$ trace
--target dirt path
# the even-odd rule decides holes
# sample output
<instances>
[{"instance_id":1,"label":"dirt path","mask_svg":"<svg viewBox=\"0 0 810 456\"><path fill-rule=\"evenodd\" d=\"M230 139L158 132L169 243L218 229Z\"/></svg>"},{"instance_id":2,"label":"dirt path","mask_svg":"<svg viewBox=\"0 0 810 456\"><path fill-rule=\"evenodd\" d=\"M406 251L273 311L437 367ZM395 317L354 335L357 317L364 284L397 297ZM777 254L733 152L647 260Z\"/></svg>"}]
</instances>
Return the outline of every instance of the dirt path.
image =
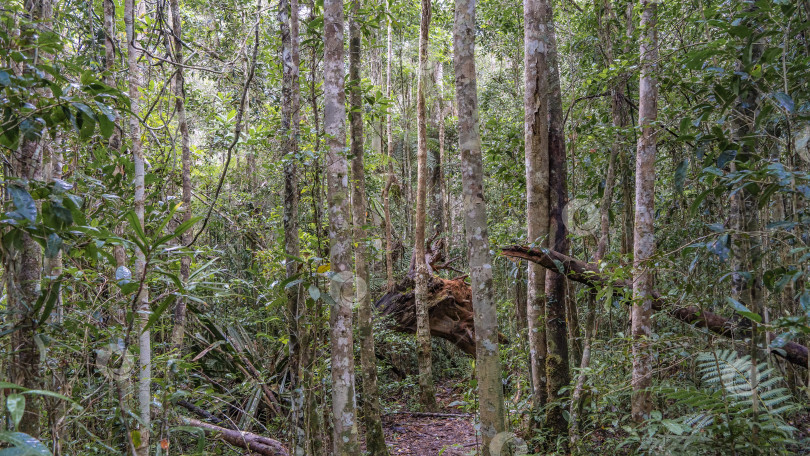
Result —
<instances>
[{"instance_id":1,"label":"dirt path","mask_svg":"<svg viewBox=\"0 0 810 456\"><path fill-rule=\"evenodd\" d=\"M459 416L430 416L426 414L412 414L404 412L383 415L383 423L386 441L393 455L424 456L466 456L477 453L478 446L473 421L474 417L470 414L465 414L458 408L447 405L460 399L449 385L437 385L437 399L440 405L439 413L448 414L459 414Z\"/></svg>"}]
</instances>

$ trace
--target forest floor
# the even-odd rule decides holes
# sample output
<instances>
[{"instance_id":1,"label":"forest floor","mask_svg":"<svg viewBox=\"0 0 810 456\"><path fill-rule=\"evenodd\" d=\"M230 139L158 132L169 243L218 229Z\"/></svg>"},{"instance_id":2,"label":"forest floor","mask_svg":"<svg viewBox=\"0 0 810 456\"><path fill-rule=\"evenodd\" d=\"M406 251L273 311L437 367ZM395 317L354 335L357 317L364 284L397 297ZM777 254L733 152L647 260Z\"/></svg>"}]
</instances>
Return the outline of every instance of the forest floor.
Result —
<instances>
[{"instance_id":1,"label":"forest floor","mask_svg":"<svg viewBox=\"0 0 810 456\"><path fill-rule=\"evenodd\" d=\"M412 413L403 405L403 411L384 414L382 418L385 436L392 455L423 456L466 456L472 454L478 454L477 450L481 441L477 439L473 421L475 416L463 412L459 406L449 405L460 401L462 395L452 387L452 383L440 383L436 385L438 408L437 415L423 414L416 412ZM451 414L459 416L449 416Z\"/></svg>"}]
</instances>

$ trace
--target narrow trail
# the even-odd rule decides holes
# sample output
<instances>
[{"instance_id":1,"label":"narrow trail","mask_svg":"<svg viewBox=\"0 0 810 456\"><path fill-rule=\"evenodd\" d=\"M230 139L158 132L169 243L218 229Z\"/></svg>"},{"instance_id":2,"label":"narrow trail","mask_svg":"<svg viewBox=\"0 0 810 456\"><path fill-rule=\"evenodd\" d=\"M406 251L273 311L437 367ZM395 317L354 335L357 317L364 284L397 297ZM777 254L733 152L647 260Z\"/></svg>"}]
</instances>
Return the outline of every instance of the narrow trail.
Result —
<instances>
[{"instance_id":1,"label":"narrow trail","mask_svg":"<svg viewBox=\"0 0 810 456\"><path fill-rule=\"evenodd\" d=\"M382 418L386 441L389 445L390 453L394 455L425 456L466 456L477 453L480 443L476 438L473 415L464 413L459 407L448 405L460 400L460 394L456 392L450 384L436 384L439 409L436 415L402 412L385 414Z\"/></svg>"}]
</instances>

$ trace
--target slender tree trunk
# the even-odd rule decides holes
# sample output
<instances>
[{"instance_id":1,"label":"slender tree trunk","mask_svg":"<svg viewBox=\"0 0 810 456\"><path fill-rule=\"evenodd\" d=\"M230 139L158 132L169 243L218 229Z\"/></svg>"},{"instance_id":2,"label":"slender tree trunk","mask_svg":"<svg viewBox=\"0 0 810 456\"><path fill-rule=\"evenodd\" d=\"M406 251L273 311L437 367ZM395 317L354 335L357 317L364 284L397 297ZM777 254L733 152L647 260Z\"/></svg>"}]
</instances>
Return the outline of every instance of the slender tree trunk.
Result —
<instances>
[{"instance_id":1,"label":"slender tree trunk","mask_svg":"<svg viewBox=\"0 0 810 456\"><path fill-rule=\"evenodd\" d=\"M298 0L281 0L278 13L278 18L281 36L282 90L282 130L284 170L284 213L283 217L286 272L288 279L299 272L300 266L294 258L300 257L299 244L298 221L299 189L297 161L300 111L299 69L300 65L298 18ZM291 450L294 455L305 454L305 432L300 422L305 401L305 394L302 386L301 345L299 340L302 332L302 313L306 310L302 304L302 287L297 286L287 289L288 349L290 368L291 388L294 394L291 400L292 420Z\"/></svg>"},{"instance_id":2,"label":"slender tree trunk","mask_svg":"<svg viewBox=\"0 0 810 456\"><path fill-rule=\"evenodd\" d=\"M366 200L364 166L363 105L360 74L361 46L362 39L360 25L357 17L360 13L360 0L353 0L350 21L350 52L349 75L350 79L349 100L351 108L350 118L353 192L352 194L353 230L355 251L356 299L359 306L358 313L358 322L363 389L363 419L366 431L366 451L373 455L388 455L381 421L377 382L376 364L373 329L372 306L368 287L370 279L367 263L366 235L364 227L366 223Z\"/></svg>"},{"instance_id":3,"label":"slender tree trunk","mask_svg":"<svg viewBox=\"0 0 810 456\"><path fill-rule=\"evenodd\" d=\"M442 223L441 232L447 236L444 244L445 256L449 258L449 252L451 247L452 233L450 226L451 222L449 214L449 206L445 173L446 175L445 139L446 135L445 126L444 78L444 63L439 61L438 66L437 82L439 95L438 100L438 136L439 148L437 169L438 167L438 179L439 189L437 190L439 199L438 205L441 211L441 217Z\"/></svg>"},{"instance_id":4,"label":"slender tree trunk","mask_svg":"<svg viewBox=\"0 0 810 456\"><path fill-rule=\"evenodd\" d=\"M422 405L428 412L436 409L435 391L432 372L430 328L428 312L428 285L429 273L425 257L427 180L427 154L425 86L427 75L428 42L431 13L431 0L421 0L421 13L417 99L417 132L418 140L417 163L417 189L414 245L415 270L416 274L415 287L416 306L418 363L419 369L419 381Z\"/></svg>"},{"instance_id":5,"label":"slender tree trunk","mask_svg":"<svg viewBox=\"0 0 810 456\"><path fill-rule=\"evenodd\" d=\"M113 39L116 35L115 28L115 4L114 0L103 0L104 14L105 46L105 69L108 73L105 77L105 83L114 88L117 84L113 73L115 61L115 44ZM116 152L120 150L121 142L121 128L117 123L109 139L108 146L110 150ZM123 245L116 245L113 250L117 268L126 265L126 251ZM123 236L123 227L119 225L115 227L114 231L117 236Z\"/></svg>"},{"instance_id":6,"label":"slender tree trunk","mask_svg":"<svg viewBox=\"0 0 810 456\"><path fill-rule=\"evenodd\" d=\"M626 127L626 112L623 92L624 78L620 77L611 89L611 110L613 126L616 131L614 142L611 147L604 192L600 205L600 233L593 261L597 266L609 248L610 209L612 204L615 184L617 160L622 148L622 134L620 129ZM587 377L585 373L589 366L591 358L591 344L596 335L596 290L591 289L588 295L588 314L586 318L585 339L580 366L580 372L573 392L569 414L570 418L570 442L575 445L580 438L579 429L579 417L582 393ZM605 49L605 68L612 66L613 56L613 41L610 24L611 0L606 0L599 16L599 34Z\"/></svg>"},{"instance_id":7,"label":"slender tree trunk","mask_svg":"<svg viewBox=\"0 0 810 456\"><path fill-rule=\"evenodd\" d=\"M563 125L563 116L555 28L551 3L546 0L541 1L539 22L546 36L545 43L547 47L546 57L548 84L548 105L549 127L548 135L549 167L549 246L562 253L568 253L568 243L564 209L568 201L567 188L567 169ZM566 315L566 281L564 276L553 270L549 270L546 274L545 292L546 296L546 313L545 317L547 350L546 371L548 386L548 401L555 403L546 410L546 424L551 430L553 435L561 436L567 434L567 425L560 402L563 396L561 390L569 385L570 377Z\"/></svg>"},{"instance_id":8,"label":"slender tree trunk","mask_svg":"<svg viewBox=\"0 0 810 456\"><path fill-rule=\"evenodd\" d=\"M324 69L325 131L328 146L327 161L327 196L329 208L330 258L331 268L330 293L332 300L330 318L331 332L332 400L334 431L333 436L334 452L336 456L353 456L359 453L356 409L352 327L353 281L351 258L352 249L350 196L348 186L348 172L345 148L346 141L345 124L346 117L344 83L344 17L342 0L324 0L324 36L325 54Z\"/></svg>"},{"instance_id":9,"label":"slender tree trunk","mask_svg":"<svg viewBox=\"0 0 810 456\"><path fill-rule=\"evenodd\" d=\"M393 155L394 151L393 130L391 108L389 107L386 113L387 153L387 168L386 183L384 187L383 192L385 235L386 249L385 247L387 290L392 290L394 286L393 265L393 252L392 223L390 209L390 189L393 183ZM390 99L392 94L391 75L391 66L393 57L392 34L392 20L390 17L390 0L386 0L387 22L387 48L386 71L386 98Z\"/></svg>"},{"instance_id":10,"label":"slender tree trunk","mask_svg":"<svg viewBox=\"0 0 810 456\"><path fill-rule=\"evenodd\" d=\"M437 235L443 235L446 231L446 224L444 207L443 178L443 146L441 143L444 138L444 127L442 117L443 111L443 104L440 81L443 76L442 66L441 62L437 62L437 75L438 87L440 92L437 97L436 106L437 129L439 130L439 148L434 148L430 151L433 165L430 171L430 213L432 222L434 226L433 232Z\"/></svg>"},{"instance_id":11,"label":"slender tree trunk","mask_svg":"<svg viewBox=\"0 0 810 456\"><path fill-rule=\"evenodd\" d=\"M40 354L36 341L36 323L32 312L41 292L41 270L42 248L28 233L21 231L19 244L9 243L4 260L4 272L6 291L8 318L17 330L11 333L9 351L11 355L8 365L8 380L18 385L32 389L41 389L40 366ZM19 179L19 182L3 183L7 187L11 185L21 187L27 191L29 181L42 179L43 156L48 153L47 132L43 131L40 140L22 138L17 153L10 153L9 165L7 169L10 177ZM39 436L42 401L38 398L28 395L24 414L19 424L15 430L35 437ZM36 25L23 27L46 27L50 21L52 14L52 6L49 0L25 1L26 12ZM35 53L29 56L33 62L39 56ZM28 30L28 36L36 36L36 31ZM29 69L21 69L25 74Z\"/></svg>"},{"instance_id":12,"label":"slender tree trunk","mask_svg":"<svg viewBox=\"0 0 810 456\"><path fill-rule=\"evenodd\" d=\"M767 310L763 305L762 276L762 245L758 234L760 230L759 211L757 204L757 194L753 193L748 186L741 191L736 192L730 196L731 204L729 218L731 228L737 232L732 243L732 252L731 296L753 312L767 317ZM757 110L758 96L756 82L750 82L741 87L731 124L735 141L739 146L735 160L730 163L731 172L736 172L740 165L749 166L754 159L756 135L752 135ZM761 334L757 323L752 321L751 326L750 356L751 360L750 379L754 393L751 421L756 424L752 427L752 441L756 445L759 432L758 422L759 402L757 397L758 373L757 369L759 349L766 337ZM762 56L763 44L756 43L752 45L750 60L755 62ZM745 66L747 58L743 57L737 65L740 69ZM753 28L755 24L747 23L746 26Z\"/></svg>"},{"instance_id":13,"label":"slender tree trunk","mask_svg":"<svg viewBox=\"0 0 810 456\"><path fill-rule=\"evenodd\" d=\"M497 313L493 294L492 271L483 183L483 169L478 120L478 111L475 62L475 0L457 0L455 11L454 38L454 60L459 120L459 146L461 154L462 179L466 233L466 240L469 247L469 259L476 345L476 375L478 384L483 456L490 456L489 444L497 434L506 430L505 411L498 344Z\"/></svg>"},{"instance_id":14,"label":"slender tree trunk","mask_svg":"<svg viewBox=\"0 0 810 456\"><path fill-rule=\"evenodd\" d=\"M633 341L633 366L632 381L633 391L631 415L634 420L640 422L646 419L652 410L652 396L647 390L652 384L652 355L650 346L653 280L650 261L653 257L655 246L654 231L655 159L657 143L655 122L657 118L657 81L658 49L656 27L656 14L657 4L650 0L642 0L643 9L641 21L642 37L640 44L641 72L639 91L639 124L641 128L641 135L638 141L636 164L636 180L633 289L632 324L631 330Z\"/></svg>"},{"instance_id":15,"label":"slender tree trunk","mask_svg":"<svg viewBox=\"0 0 810 456\"><path fill-rule=\"evenodd\" d=\"M178 0L170 0L170 4L172 20L173 48L173 61L177 65L174 84L175 98L175 109L177 117L181 146L183 223L188 222L192 219L191 200L191 158L188 126L185 108L185 94L183 61L182 24ZM174 311L174 325L172 333L172 344L177 351L182 349L186 323L186 303L185 299L179 299L176 304ZM191 255L185 255L181 258L180 271L181 282L187 284L190 274ZM186 246L191 242L193 234L191 229L182 234L181 243Z\"/></svg>"},{"instance_id":16,"label":"slender tree trunk","mask_svg":"<svg viewBox=\"0 0 810 456\"><path fill-rule=\"evenodd\" d=\"M548 45L545 31L540 20L541 0L525 0L524 5L524 71L525 83L524 104L525 164L527 188L527 242L542 247L547 247L549 217L548 107L548 84L546 56ZM530 370L533 393L534 416L538 417L540 408L545 405L547 397L546 360L545 301L544 297L546 269L534 263L527 262L528 277L526 311L529 335Z\"/></svg>"},{"instance_id":17,"label":"slender tree trunk","mask_svg":"<svg viewBox=\"0 0 810 456\"><path fill-rule=\"evenodd\" d=\"M130 116L129 123L131 148L134 162L134 210L143 230L144 225L145 207L145 162L139 122L137 116L140 110L139 89L141 78L138 62L140 54L135 45L140 46L138 38L135 33L135 25L136 17L140 17L143 5L134 0L125 0L125 8L124 17L128 47L129 91L131 102L131 110L135 115ZM149 449L151 414L151 335L149 330L143 330L147 323L150 311L147 286L143 286L137 296L139 359L138 405L140 422L139 432L140 436L139 443L136 447L138 456L148 456ZM139 280L143 280L145 275L146 258L143 250L136 250L135 275Z\"/></svg>"}]
</instances>

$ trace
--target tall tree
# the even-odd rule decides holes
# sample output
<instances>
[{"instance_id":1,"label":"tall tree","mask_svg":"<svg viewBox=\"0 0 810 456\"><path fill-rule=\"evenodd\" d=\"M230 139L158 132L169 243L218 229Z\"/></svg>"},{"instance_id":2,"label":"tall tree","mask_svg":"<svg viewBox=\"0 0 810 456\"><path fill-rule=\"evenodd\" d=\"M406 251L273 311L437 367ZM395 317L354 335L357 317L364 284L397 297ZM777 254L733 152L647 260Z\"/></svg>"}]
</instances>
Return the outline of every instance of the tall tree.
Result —
<instances>
[{"instance_id":1,"label":"tall tree","mask_svg":"<svg viewBox=\"0 0 810 456\"><path fill-rule=\"evenodd\" d=\"M383 190L382 195L384 207L386 274L387 282L387 289L392 290L394 285L393 268L393 244L392 223L390 207L390 191L393 184L393 157L394 149L392 116L390 106L386 111L387 152L386 181ZM392 24L393 20L391 17L390 4L391 0L386 0L387 36L386 81L386 98L391 99L392 93L392 70L393 48L392 41L393 37Z\"/></svg>"},{"instance_id":2,"label":"tall tree","mask_svg":"<svg viewBox=\"0 0 810 456\"><path fill-rule=\"evenodd\" d=\"M632 321L631 328L633 343L633 365L632 380L633 392L631 412L633 420L640 422L647 418L652 410L651 394L646 390L651 386L652 374L652 355L650 347L653 281L650 261L654 254L655 242L654 238L655 162L657 139L655 123L657 119L657 83L658 49L656 23L657 2L650 0L642 0L640 55L641 65L639 92L639 125L642 133L638 141L636 159L636 182L634 240L633 291Z\"/></svg>"},{"instance_id":3,"label":"tall tree","mask_svg":"<svg viewBox=\"0 0 810 456\"><path fill-rule=\"evenodd\" d=\"M428 412L436 409L435 390L432 371L428 292L429 270L425 259L427 179L427 143L425 89L427 74L428 43L431 14L431 0L421 0L421 7L417 101L417 190L414 247L415 269L415 288L417 331L417 341L420 394L422 404Z\"/></svg>"},{"instance_id":4,"label":"tall tree","mask_svg":"<svg viewBox=\"0 0 810 456\"><path fill-rule=\"evenodd\" d=\"M299 272L299 266L294 259L300 256L298 220L299 190L297 161L300 124L300 97L299 74L300 62L298 12L298 0L281 0L278 13L278 18L282 44L281 51L282 75L282 128L284 167L284 248L286 257L286 274L289 279ZM294 454L304 453L305 433L299 426L305 400L302 384L301 346L299 342L302 332L302 312L306 309L301 303L302 288L297 286L287 289L288 345L292 388L295 394L292 400L292 445Z\"/></svg>"},{"instance_id":5,"label":"tall tree","mask_svg":"<svg viewBox=\"0 0 810 456\"><path fill-rule=\"evenodd\" d=\"M359 453L357 433L352 323L353 292L343 290L352 290L353 280L351 259L352 249L350 196L348 186L348 169L345 148L346 141L345 122L346 116L344 82L344 22L343 3L339 0L324 0L324 128L328 146L327 159L327 196L329 211L330 260L332 277L330 281L331 310L330 314L331 342L333 433L334 454L338 456L352 456Z\"/></svg>"},{"instance_id":6,"label":"tall tree","mask_svg":"<svg viewBox=\"0 0 810 456\"><path fill-rule=\"evenodd\" d=\"M548 83L546 57L548 46L546 34L540 19L542 0L524 0L524 75L525 83L524 100L525 158L528 243L538 243L542 248L547 246L549 219L548 106ZM545 310L545 268L532 262L527 262L528 276L526 309L530 357L530 369L534 406L536 411L546 404L547 386L545 361L546 355Z\"/></svg>"},{"instance_id":7,"label":"tall tree","mask_svg":"<svg viewBox=\"0 0 810 456\"><path fill-rule=\"evenodd\" d=\"M36 340L36 324L33 312L41 292L42 248L28 232L20 230L19 243L9 242L4 244L3 261L7 306L15 330L11 333L10 348L11 357L8 367L8 379L15 384L32 389L39 389L41 384L40 373L40 353ZM10 155L5 171L15 182L7 183L6 194L12 194L11 187L17 188L16 192L27 192L29 182L43 179L43 156L47 153L49 137L44 130L38 139L24 135L20 141L18 150ZM27 60L33 64L41 64L42 56L38 55L35 40L39 28L48 27L52 16L52 5L50 0L25 1L26 22L21 31L28 48L24 50ZM39 435L41 401L31 396L16 430L35 437ZM20 77L32 70L20 64Z\"/></svg>"},{"instance_id":8,"label":"tall tree","mask_svg":"<svg viewBox=\"0 0 810 456\"><path fill-rule=\"evenodd\" d=\"M360 0L353 0L350 14L349 73L349 91L351 144L350 149L352 157L351 167L353 184L352 207L356 285L355 290L358 307L358 336L360 340L360 348L363 394L363 416L366 432L366 451L373 455L388 455L382 426L376 368L373 327L373 319L371 298L368 287L370 276L367 263L366 235L365 228L367 217L364 164L363 104L360 75L362 34L358 16L360 12Z\"/></svg>"},{"instance_id":9,"label":"tall tree","mask_svg":"<svg viewBox=\"0 0 810 456\"><path fill-rule=\"evenodd\" d=\"M191 201L191 159L189 135L185 104L185 89L182 32L182 21L178 0L170 0L170 8L172 20L172 55L175 66L174 90L175 104L181 148L183 223L189 222L192 218ZM174 325L172 333L172 343L177 350L182 349L186 323L186 302L184 298L176 301L174 312ZM180 267L180 276L182 283L187 284L190 274L191 255L182 255ZM183 233L181 240L182 244L186 246L191 243L193 234L190 229Z\"/></svg>"},{"instance_id":10,"label":"tall tree","mask_svg":"<svg viewBox=\"0 0 810 456\"><path fill-rule=\"evenodd\" d=\"M476 376L478 383L483 454L490 456L489 444L497 434L506 430L505 411L498 344L497 313L493 293L492 270L483 182L483 168L478 120L478 109L475 55L475 0L457 0L454 21L454 61L459 121L459 148L461 153L462 187L466 240L469 247L469 260L476 347Z\"/></svg>"},{"instance_id":11,"label":"tall tree","mask_svg":"<svg viewBox=\"0 0 810 456\"><path fill-rule=\"evenodd\" d=\"M140 225L140 229L144 229L145 205L146 201L145 188L145 162L138 115L140 110L139 91L141 76L138 60L141 54L141 47L135 26L136 19L142 15L143 3L136 0L125 0L124 20L126 29L129 94L131 101L130 108L133 114L129 118L130 145L134 164L134 210ZM151 419L151 334L147 327L150 310L148 295L148 287L143 284L140 289L136 298L139 329L138 331L139 361L138 403L140 427L139 431L140 437L136 446L138 456L147 456L149 451ZM146 269L146 257L143 249L136 249L135 277L143 283L145 279Z\"/></svg>"},{"instance_id":12,"label":"tall tree","mask_svg":"<svg viewBox=\"0 0 810 456\"><path fill-rule=\"evenodd\" d=\"M562 105L555 25L550 1L542 0L539 17L540 27L545 35L544 42L547 48L546 61L548 84L548 120L549 192L549 247L558 252L567 254L569 246L564 209L568 202L567 187L567 170ZM566 434L567 424L561 403L564 394L562 390L570 383L566 309L566 277L555 270L548 270L545 279L546 310L545 317L547 353L546 362L546 371L548 386L548 400L552 405L546 410L546 426L550 428L554 435L561 436Z\"/></svg>"}]
</instances>

